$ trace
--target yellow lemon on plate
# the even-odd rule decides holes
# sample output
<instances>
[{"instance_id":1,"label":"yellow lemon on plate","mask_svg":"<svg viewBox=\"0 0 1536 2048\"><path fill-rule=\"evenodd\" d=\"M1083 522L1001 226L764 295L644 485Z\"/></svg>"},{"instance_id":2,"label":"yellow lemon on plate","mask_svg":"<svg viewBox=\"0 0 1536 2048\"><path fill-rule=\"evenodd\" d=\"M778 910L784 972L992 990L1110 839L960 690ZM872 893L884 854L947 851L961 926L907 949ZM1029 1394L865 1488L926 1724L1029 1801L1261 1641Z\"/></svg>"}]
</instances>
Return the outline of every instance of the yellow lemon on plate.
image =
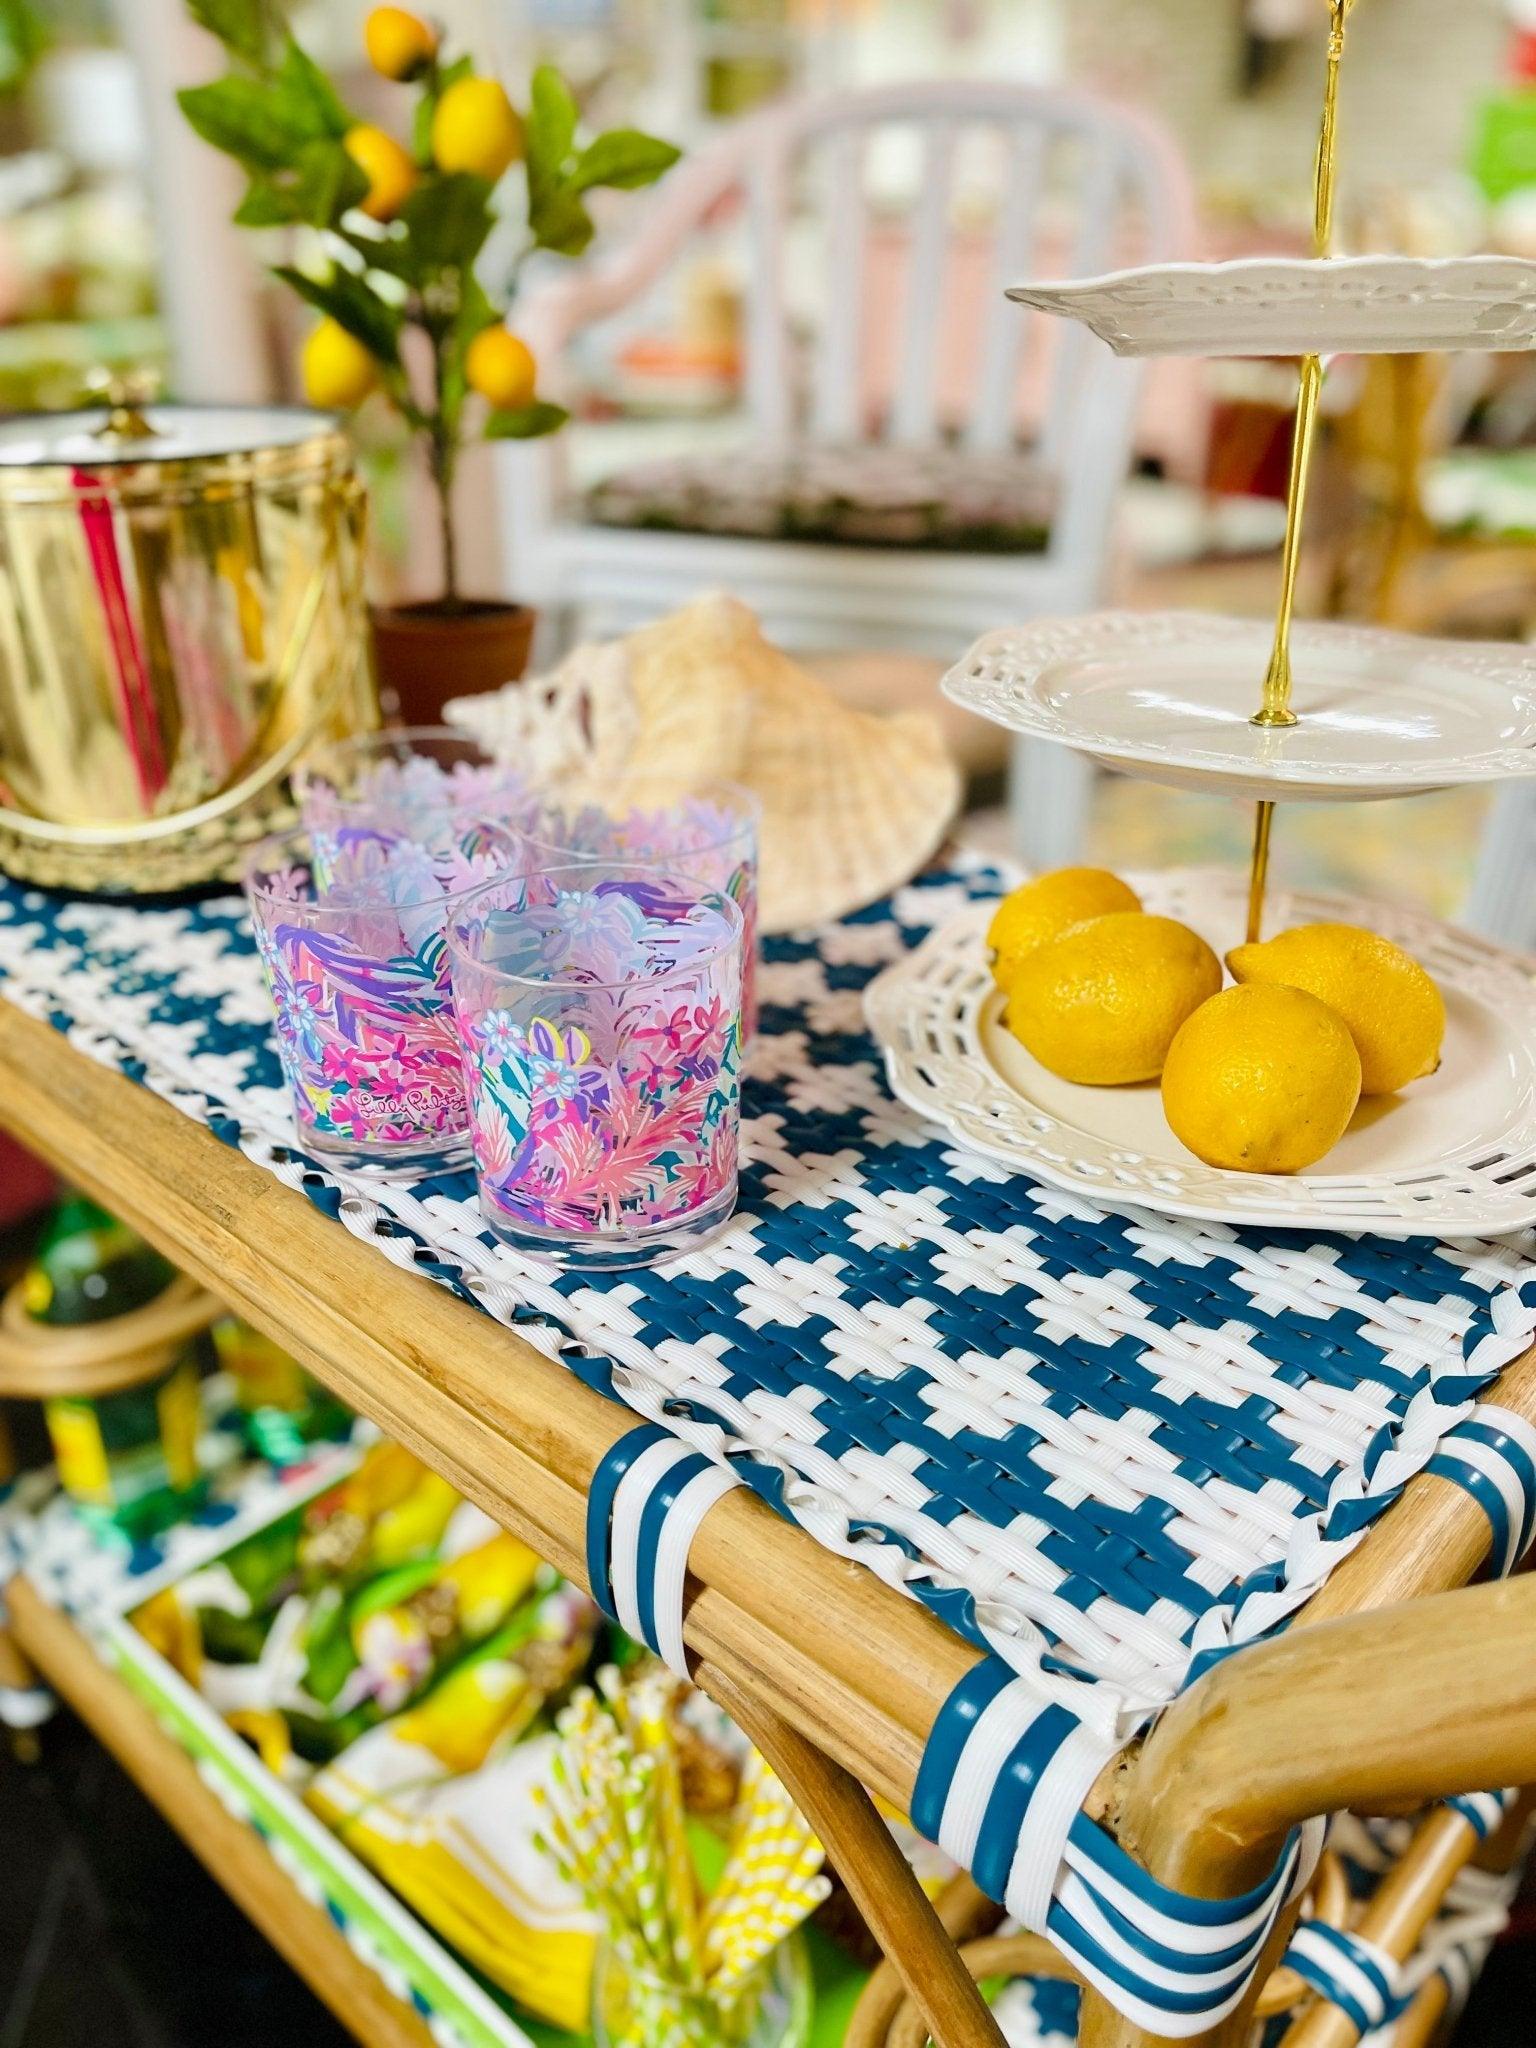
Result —
<instances>
[{"instance_id":1,"label":"yellow lemon on plate","mask_svg":"<svg viewBox=\"0 0 1536 2048\"><path fill-rule=\"evenodd\" d=\"M417 167L402 143L382 129L370 124L357 124L348 131L342 142L346 152L367 177L369 188L365 197L358 202L360 211L381 222L392 219L410 196L418 181Z\"/></svg>"},{"instance_id":2,"label":"yellow lemon on plate","mask_svg":"<svg viewBox=\"0 0 1536 2048\"><path fill-rule=\"evenodd\" d=\"M1276 984L1304 990L1328 1004L1343 1020L1355 1042L1362 1068L1361 1092L1369 1096L1391 1093L1436 1070L1447 1023L1443 998L1433 979L1406 951L1375 933L1344 923L1322 922L1293 928L1267 941L1235 948L1225 956L1235 981L1243 985Z\"/></svg>"},{"instance_id":3,"label":"yellow lemon on plate","mask_svg":"<svg viewBox=\"0 0 1536 2048\"><path fill-rule=\"evenodd\" d=\"M525 342L501 325L491 325L472 339L465 354L465 375L469 386L500 410L519 410L529 405L534 398L537 369L535 358Z\"/></svg>"},{"instance_id":4,"label":"yellow lemon on plate","mask_svg":"<svg viewBox=\"0 0 1536 2048\"><path fill-rule=\"evenodd\" d=\"M1334 1009L1304 990L1277 985L1251 985L1225 989L1196 1010L1175 1036L1162 1073L1162 1105L1174 1136L1206 1164L1237 1171L1279 1174L1298 1173L1325 1156L1346 1130L1360 1096L1361 1062L1349 1030Z\"/></svg>"},{"instance_id":5,"label":"yellow lemon on plate","mask_svg":"<svg viewBox=\"0 0 1536 2048\"><path fill-rule=\"evenodd\" d=\"M470 173L495 183L523 152L522 122L501 84L497 80L471 76L457 80L443 94L436 107L431 126L432 156L440 171Z\"/></svg>"},{"instance_id":6,"label":"yellow lemon on plate","mask_svg":"<svg viewBox=\"0 0 1536 2048\"><path fill-rule=\"evenodd\" d=\"M312 404L327 409L348 409L360 403L370 393L378 379L378 366L367 348L335 321L326 316L315 326L304 343L301 356L301 374L306 395Z\"/></svg>"},{"instance_id":7,"label":"yellow lemon on plate","mask_svg":"<svg viewBox=\"0 0 1536 2048\"><path fill-rule=\"evenodd\" d=\"M419 74L430 62L437 50L438 37L429 24L408 10L394 6L379 6L371 10L364 24L364 43L369 61L380 74L395 81L409 80Z\"/></svg>"},{"instance_id":8,"label":"yellow lemon on plate","mask_svg":"<svg viewBox=\"0 0 1536 2048\"><path fill-rule=\"evenodd\" d=\"M1058 937L1074 925L1112 912L1135 912L1141 909L1140 900L1127 884L1106 870L1090 867L1070 867L1046 873L1012 890L998 905L988 929L986 942L994 954L994 977L1006 987L1014 965L1036 947Z\"/></svg>"},{"instance_id":9,"label":"yellow lemon on plate","mask_svg":"<svg viewBox=\"0 0 1536 2048\"><path fill-rule=\"evenodd\" d=\"M1006 1024L1039 1063L1066 1080L1091 1085L1113 1085L1151 1080L1161 1072L1169 1046L1186 1019L1221 987L1221 966L1209 946L1185 925L1166 917L1124 910L1091 918L1029 952L1008 970Z\"/></svg>"}]
</instances>

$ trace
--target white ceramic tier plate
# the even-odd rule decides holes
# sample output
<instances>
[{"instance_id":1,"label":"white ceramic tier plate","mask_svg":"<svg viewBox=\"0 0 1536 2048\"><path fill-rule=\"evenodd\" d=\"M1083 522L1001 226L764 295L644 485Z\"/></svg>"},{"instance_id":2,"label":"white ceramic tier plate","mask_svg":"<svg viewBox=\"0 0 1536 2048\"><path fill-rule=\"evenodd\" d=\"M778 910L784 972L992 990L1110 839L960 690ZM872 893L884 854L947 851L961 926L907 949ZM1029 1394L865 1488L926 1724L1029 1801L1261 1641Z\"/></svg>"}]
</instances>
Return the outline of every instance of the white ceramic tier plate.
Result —
<instances>
[{"instance_id":1,"label":"white ceramic tier plate","mask_svg":"<svg viewBox=\"0 0 1536 2048\"><path fill-rule=\"evenodd\" d=\"M1378 629L1326 623L1298 624L1292 641L1294 726L1278 730L1253 726L1274 630L1267 622L1182 612L1104 612L1042 620L985 635L943 680L944 692L956 702L1014 731L1059 742L1118 769L1172 785L1248 797L1313 801L1387 798L1440 787L1536 775L1536 649L1519 645L1435 641Z\"/></svg>"},{"instance_id":2,"label":"white ceramic tier plate","mask_svg":"<svg viewBox=\"0 0 1536 2048\"><path fill-rule=\"evenodd\" d=\"M1103 1205L1234 1224L1456 1238L1497 1235L1536 1224L1536 964L1420 914L1324 893L1273 891L1265 925L1271 934L1300 922L1335 919L1366 925L1406 947L1435 977L1446 999L1449 1023L1440 1069L1396 1096L1364 1101L1340 1143L1308 1173L1295 1176L1247 1175L1205 1166L1182 1146L1165 1123L1158 1085L1096 1089L1063 1082L1036 1063L1005 1028L984 945L992 904L972 906L870 985L865 1008L895 1095L961 1143L1047 1184L1092 1197ZM1242 939L1246 878L1199 869L1131 877L1147 909L1186 920L1221 953Z\"/></svg>"},{"instance_id":3,"label":"white ceramic tier plate","mask_svg":"<svg viewBox=\"0 0 1536 2048\"><path fill-rule=\"evenodd\" d=\"M1317 259L1259 257L1216 263L1169 263L1117 271L1093 278L1044 282L1009 289L1008 298L1085 324L1120 356L1284 356L1472 350L1526 350L1536 346L1536 262L1511 256L1478 255L1441 259L1389 256Z\"/></svg>"}]
</instances>

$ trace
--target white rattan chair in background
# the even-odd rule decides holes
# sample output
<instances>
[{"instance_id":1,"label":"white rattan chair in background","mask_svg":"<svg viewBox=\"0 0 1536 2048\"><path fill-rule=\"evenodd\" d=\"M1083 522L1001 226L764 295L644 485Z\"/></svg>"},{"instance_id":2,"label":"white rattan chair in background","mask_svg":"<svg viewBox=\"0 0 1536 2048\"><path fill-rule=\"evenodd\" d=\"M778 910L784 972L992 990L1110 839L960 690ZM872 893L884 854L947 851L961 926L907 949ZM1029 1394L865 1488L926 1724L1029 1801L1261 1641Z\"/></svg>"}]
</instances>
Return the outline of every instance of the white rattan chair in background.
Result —
<instances>
[{"instance_id":1,"label":"white rattan chair in background","mask_svg":"<svg viewBox=\"0 0 1536 2048\"><path fill-rule=\"evenodd\" d=\"M1139 366L1116 359L1083 329L1038 319L1003 299L1004 286L1047 271L1085 275L1122 262L1188 254L1195 234L1188 174L1166 134L1144 116L1090 96L1007 83L934 82L782 104L737 124L673 173L635 239L611 261L529 295L519 321L542 363L560 365L580 331L632 308L738 200L745 220L743 439L755 450L960 456L1037 465L1052 494L1047 539L1032 553L857 544L594 524L570 487L560 439L505 447L499 472L512 577L520 596L565 613L579 636L617 633L718 586L751 603L779 643L798 649L872 648L957 657L979 632L1011 620L1090 607L1101 598L1114 500L1130 459ZM906 281L897 333L877 337L892 366L890 390L871 392L867 248L876 223L867 180L871 162L893 132L916 138L922 168L906 225ZM974 318L974 303L947 291L957 200L970 201L981 168L1001 195L991 213L989 277L960 415L939 388L941 359L954 320ZM1038 761L1026 750L1015 780L1023 852L1048 861L1079 837L1091 769L1056 750ZM803 256L803 202L820 243L819 265L786 262L792 238ZM729 476L731 456L714 453L704 471Z\"/></svg>"}]
</instances>

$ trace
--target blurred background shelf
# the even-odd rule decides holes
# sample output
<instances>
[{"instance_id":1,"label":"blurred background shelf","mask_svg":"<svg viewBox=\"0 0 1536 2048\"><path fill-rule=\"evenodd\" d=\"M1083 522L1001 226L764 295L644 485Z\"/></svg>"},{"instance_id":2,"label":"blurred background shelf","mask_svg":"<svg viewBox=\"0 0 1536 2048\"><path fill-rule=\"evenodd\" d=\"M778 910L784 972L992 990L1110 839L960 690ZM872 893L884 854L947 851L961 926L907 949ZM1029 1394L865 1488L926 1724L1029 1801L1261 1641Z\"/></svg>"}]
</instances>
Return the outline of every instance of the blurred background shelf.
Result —
<instances>
[{"instance_id":1,"label":"blurred background shelf","mask_svg":"<svg viewBox=\"0 0 1536 2048\"><path fill-rule=\"evenodd\" d=\"M162 1730L129 1688L101 1662L86 1636L24 1581L16 1581L6 1591L9 1630L32 1664L118 1762L244 1914L365 2048L431 2048L434 2037L421 2016L389 1993L376 1975L358 1959L325 1911L305 1900L256 1834L233 1816L203 1781L191 1759ZM29 2040L23 2011L18 2042ZM323 2045L306 2034L307 2048Z\"/></svg>"}]
</instances>

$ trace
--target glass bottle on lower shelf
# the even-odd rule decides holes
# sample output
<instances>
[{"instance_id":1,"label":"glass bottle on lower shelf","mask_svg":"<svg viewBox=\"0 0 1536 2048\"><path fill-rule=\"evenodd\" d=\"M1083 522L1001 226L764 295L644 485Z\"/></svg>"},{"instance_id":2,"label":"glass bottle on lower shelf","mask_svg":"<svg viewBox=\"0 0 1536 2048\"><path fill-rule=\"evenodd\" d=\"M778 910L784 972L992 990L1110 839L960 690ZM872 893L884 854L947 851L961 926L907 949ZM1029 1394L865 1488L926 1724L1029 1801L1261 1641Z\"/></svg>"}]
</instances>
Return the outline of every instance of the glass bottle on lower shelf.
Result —
<instances>
[{"instance_id":1,"label":"glass bottle on lower shelf","mask_svg":"<svg viewBox=\"0 0 1536 2048\"><path fill-rule=\"evenodd\" d=\"M599 1948L594 1975L591 2026L594 2048L805 2048L810 2038L813 1998L809 1964L802 1938L793 1934L780 1944L741 1997L723 2006L706 1993L689 1992L649 1967L635 1967L619 1946L606 1943Z\"/></svg>"},{"instance_id":2,"label":"glass bottle on lower shelf","mask_svg":"<svg viewBox=\"0 0 1536 2048\"><path fill-rule=\"evenodd\" d=\"M293 1357L257 1330L234 1316L222 1318L211 1331L216 1361L232 1382L242 1435L251 1451L273 1465L284 1466L303 1462L315 1444L346 1436L353 1421L348 1411L303 1369Z\"/></svg>"}]
</instances>

